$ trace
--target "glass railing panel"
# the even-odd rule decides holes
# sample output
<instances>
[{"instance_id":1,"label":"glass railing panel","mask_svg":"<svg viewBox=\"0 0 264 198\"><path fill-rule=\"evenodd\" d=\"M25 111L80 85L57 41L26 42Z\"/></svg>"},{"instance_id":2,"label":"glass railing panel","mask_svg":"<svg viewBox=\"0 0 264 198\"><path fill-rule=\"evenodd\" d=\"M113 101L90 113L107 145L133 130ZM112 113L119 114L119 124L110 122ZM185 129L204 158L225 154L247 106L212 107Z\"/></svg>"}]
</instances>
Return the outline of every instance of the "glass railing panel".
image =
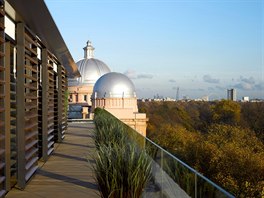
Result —
<instances>
[{"instance_id":1,"label":"glass railing panel","mask_svg":"<svg viewBox=\"0 0 264 198\"><path fill-rule=\"evenodd\" d=\"M152 160L152 176L151 181L149 181L147 188L145 191L145 195L144 197L165 197L162 193L162 171L161 167L162 159L162 154L160 149L154 144L153 144L147 140L145 142L145 148L149 156Z\"/></svg>"},{"instance_id":2,"label":"glass railing panel","mask_svg":"<svg viewBox=\"0 0 264 198\"><path fill-rule=\"evenodd\" d=\"M169 154L165 151L163 151L162 154L162 158L163 180L163 184L162 189L164 193L165 194L169 196L167 197L183 197L181 198L192 196L190 197L195 197L195 173L194 173L189 169L183 165Z\"/></svg>"},{"instance_id":3,"label":"glass railing panel","mask_svg":"<svg viewBox=\"0 0 264 198\"><path fill-rule=\"evenodd\" d=\"M145 146L146 150L148 154L153 160L154 161L160 166L161 166L161 149L159 149L156 145L151 142L147 140L146 139Z\"/></svg>"},{"instance_id":4,"label":"glass railing panel","mask_svg":"<svg viewBox=\"0 0 264 198\"><path fill-rule=\"evenodd\" d=\"M197 175L197 198L211 197L214 198L222 198L233 197L233 196L209 180L201 176Z\"/></svg>"},{"instance_id":5,"label":"glass railing panel","mask_svg":"<svg viewBox=\"0 0 264 198\"><path fill-rule=\"evenodd\" d=\"M191 167L146 137L144 137L131 128L125 125L126 129L123 131L127 131L130 141L137 144L140 150L145 149L148 155L151 159L152 167L152 175L151 179L144 190L143 197L154 197L152 198L161 197L163 198L168 197L175 198L173 197L190 198L204 198L208 197L217 198L224 198L222 197L234 198L234 196L229 193L219 186L214 183Z\"/></svg>"},{"instance_id":6,"label":"glass railing panel","mask_svg":"<svg viewBox=\"0 0 264 198\"><path fill-rule=\"evenodd\" d=\"M229 197L231 198L235 197L208 179L186 164L165 150L164 149L147 138L146 137L145 148L148 154L153 160L152 171L153 181L155 185L159 190L160 197L179 197L183 198L187 197L200 198L206 197L219 198Z\"/></svg>"}]
</instances>

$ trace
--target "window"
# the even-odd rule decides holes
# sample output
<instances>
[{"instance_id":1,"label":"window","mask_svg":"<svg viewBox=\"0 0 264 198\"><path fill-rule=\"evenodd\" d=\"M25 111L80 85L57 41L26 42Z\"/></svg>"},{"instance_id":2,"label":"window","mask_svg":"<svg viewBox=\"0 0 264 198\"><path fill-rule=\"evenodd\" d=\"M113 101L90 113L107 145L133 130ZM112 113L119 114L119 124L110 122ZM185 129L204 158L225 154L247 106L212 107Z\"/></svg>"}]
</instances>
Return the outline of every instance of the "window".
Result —
<instances>
[{"instance_id":1,"label":"window","mask_svg":"<svg viewBox=\"0 0 264 198\"><path fill-rule=\"evenodd\" d=\"M6 15L4 19L5 21L5 33L9 36L14 40L16 39L15 36L15 29L16 31L15 23L7 16Z\"/></svg>"},{"instance_id":2,"label":"window","mask_svg":"<svg viewBox=\"0 0 264 198\"><path fill-rule=\"evenodd\" d=\"M69 97L69 102L72 102L72 94L70 94Z\"/></svg>"}]
</instances>

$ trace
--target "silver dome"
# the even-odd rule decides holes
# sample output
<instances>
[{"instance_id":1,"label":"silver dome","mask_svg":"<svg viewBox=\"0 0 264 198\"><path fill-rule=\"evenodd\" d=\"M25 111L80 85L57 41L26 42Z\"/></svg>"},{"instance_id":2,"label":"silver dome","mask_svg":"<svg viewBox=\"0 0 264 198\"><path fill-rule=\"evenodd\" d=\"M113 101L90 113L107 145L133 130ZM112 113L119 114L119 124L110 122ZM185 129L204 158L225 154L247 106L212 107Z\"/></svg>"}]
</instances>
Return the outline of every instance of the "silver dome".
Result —
<instances>
[{"instance_id":1,"label":"silver dome","mask_svg":"<svg viewBox=\"0 0 264 198\"><path fill-rule=\"evenodd\" d=\"M103 75L107 73L111 72L109 68L104 62L94 58L94 57L93 53L94 49L90 41L88 41L87 44L87 46L83 48L84 50L84 58L78 61L76 64L78 67L79 72L80 70L81 77L74 79L69 79L69 83L68 84L69 86L90 85L94 85L97 80Z\"/></svg>"},{"instance_id":2,"label":"silver dome","mask_svg":"<svg viewBox=\"0 0 264 198\"><path fill-rule=\"evenodd\" d=\"M133 83L126 75L119 73L114 72L110 72L100 77L95 84L92 96L93 99L98 98L132 98L136 97L135 88L135 87Z\"/></svg>"},{"instance_id":3,"label":"silver dome","mask_svg":"<svg viewBox=\"0 0 264 198\"><path fill-rule=\"evenodd\" d=\"M74 79L69 79L69 86L76 86L84 84L95 84L96 81L103 75L107 73L111 72L108 66L103 62L97 59L91 58L89 59L83 59L77 62L78 70L80 71L81 77Z\"/></svg>"}]
</instances>

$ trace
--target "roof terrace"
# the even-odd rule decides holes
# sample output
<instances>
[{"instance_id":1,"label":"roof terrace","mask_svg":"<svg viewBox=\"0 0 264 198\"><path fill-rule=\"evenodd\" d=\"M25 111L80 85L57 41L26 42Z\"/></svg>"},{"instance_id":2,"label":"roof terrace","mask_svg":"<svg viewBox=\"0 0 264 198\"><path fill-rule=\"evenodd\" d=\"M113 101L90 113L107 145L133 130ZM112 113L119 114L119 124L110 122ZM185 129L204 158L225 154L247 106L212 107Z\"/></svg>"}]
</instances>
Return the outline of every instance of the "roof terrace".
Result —
<instances>
[{"instance_id":1,"label":"roof terrace","mask_svg":"<svg viewBox=\"0 0 264 198\"><path fill-rule=\"evenodd\" d=\"M94 126L93 122L79 123L69 123L67 135L62 143L56 144L54 153L51 156L48 161L42 164L24 190L20 190L14 187L6 196L6 198L29 198L50 197L48 198L57 197L71 198L74 197L100 197L97 186L94 179L94 175L87 161L88 158L91 162L90 155L95 151L95 147L91 137Z\"/></svg>"},{"instance_id":2,"label":"roof terrace","mask_svg":"<svg viewBox=\"0 0 264 198\"><path fill-rule=\"evenodd\" d=\"M93 138L95 126L92 120L87 122L68 123L68 131L63 142L56 145L55 150L47 162L43 163L26 187L23 191L18 189L14 188L5 196L8 198L19 197L24 198L51 197L101 197L95 179L95 174L92 168L95 162L92 154L96 153L95 143ZM143 197L229 197L233 196L181 161L150 140L136 133L131 128L131 132L128 128L129 132L135 133L131 136L134 142L141 144L140 149L146 150L151 160L151 178L144 190ZM111 116L108 112L106 116ZM115 118L111 117L110 120Z\"/></svg>"}]
</instances>

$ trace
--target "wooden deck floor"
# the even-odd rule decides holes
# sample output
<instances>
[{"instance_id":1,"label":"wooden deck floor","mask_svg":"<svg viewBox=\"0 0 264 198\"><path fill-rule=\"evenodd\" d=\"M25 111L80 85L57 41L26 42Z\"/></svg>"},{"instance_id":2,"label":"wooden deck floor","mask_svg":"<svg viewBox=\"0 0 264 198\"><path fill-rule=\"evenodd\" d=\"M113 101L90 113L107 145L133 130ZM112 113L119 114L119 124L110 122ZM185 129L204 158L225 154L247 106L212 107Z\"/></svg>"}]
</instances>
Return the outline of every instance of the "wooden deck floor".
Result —
<instances>
[{"instance_id":1,"label":"wooden deck floor","mask_svg":"<svg viewBox=\"0 0 264 198\"><path fill-rule=\"evenodd\" d=\"M48 161L39 168L25 189L22 191L18 189L14 188L6 195L6 198L64 198L99 197L98 189L93 178L93 173L87 161L90 158L89 155L94 152L95 148L91 135L95 125L91 122L87 122L85 123L69 123L68 131L64 140L63 143L57 145L56 149Z\"/></svg>"}]
</instances>

